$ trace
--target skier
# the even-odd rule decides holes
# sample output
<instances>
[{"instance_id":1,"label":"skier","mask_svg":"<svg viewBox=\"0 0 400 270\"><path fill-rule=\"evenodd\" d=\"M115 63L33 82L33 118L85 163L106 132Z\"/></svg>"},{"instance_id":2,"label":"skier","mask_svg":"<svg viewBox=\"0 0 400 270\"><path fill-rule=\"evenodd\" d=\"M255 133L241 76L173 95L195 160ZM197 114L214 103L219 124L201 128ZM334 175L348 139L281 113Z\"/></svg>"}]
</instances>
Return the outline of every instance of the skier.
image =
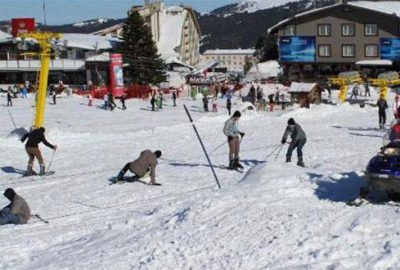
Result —
<instances>
[{"instance_id":1,"label":"skier","mask_svg":"<svg viewBox=\"0 0 400 270\"><path fill-rule=\"evenodd\" d=\"M114 97L112 93L109 93L108 96L108 104L110 108L111 111L113 111L116 106L117 106L114 101Z\"/></svg>"},{"instance_id":2,"label":"skier","mask_svg":"<svg viewBox=\"0 0 400 270\"><path fill-rule=\"evenodd\" d=\"M53 97L52 95L53 101L53 105L56 105L56 93L58 92L54 91L53 92Z\"/></svg>"},{"instance_id":3,"label":"skier","mask_svg":"<svg viewBox=\"0 0 400 270\"><path fill-rule=\"evenodd\" d=\"M305 133L299 124L298 125L292 117L288 121L288 125L284 133L281 143L285 145L288 135L290 134L292 140L288 149L286 156L286 162L291 162L291 158L293 150L297 148L298 163L296 164L299 166L304 167L303 156L302 149L306 143L306 135Z\"/></svg>"},{"instance_id":4,"label":"skier","mask_svg":"<svg viewBox=\"0 0 400 270\"><path fill-rule=\"evenodd\" d=\"M22 98L27 98L28 90L24 85L21 91Z\"/></svg>"},{"instance_id":5,"label":"skier","mask_svg":"<svg viewBox=\"0 0 400 270\"><path fill-rule=\"evenodd\" d=\"M377 102L378 109L379 115L379 123L380 129L383 129L386 123L386 110L388 107L386 100L384 99L384 95L381 95L378 101Z\"/></svg>"},{"instance_id":6,"label":"skier","mask_svg":"<svg viewBox=\"0 0 400 270\"><path fill-rule=\"evenodd\" d=\"M399 97L397 94L395 97L395 100L393 104L393 111L395 119L399 119L400 117L400 115L398 113L400 106L400 102Z\"/></svg>"},{"instance_id":7,"label":"skier","mask_svg":"<svg viewBox=\"0 0 400 270\"><path fill-rule=\"evenodd\" d=\"M153 152L149 150L143 150L140 155L139 158L132 162L127 163L119 173L115 181L115 182L119 181L123 181L125 173L130 170L134 175L132 182L139 179L144 176L149 171L151 179L149 184L153 185L157 184L155 177L156 175L156 167L158 163L157 159L161 157L162 153L160 150Z\"/></svg>"},{"instance_id":8,"label":"skier","mask_svg":"<svg viewBox=\"0 0 400 270\"><path fill-rule=\"evenodd\" d=\"M203 104L204 112L208 112L209 111L208 108L208 101L207 96L204 95L203 100Z\"/></svg>"},{"instance_id":9,"label":"skier","mask_svg":"<svg viewBox=\"0 0 400 270\"><path fill-rule=\"evenodd\" d=\"M241 114L239 111L235 111L235 112L232 117L229 118L225 123L223 131L226 136L227 136L229 147L229 164L228 168L231 169L243 169L243 167L239 162L239 156L241 139L239 139L239 137L243 138L246 134L244 133L238 129L237 124L238 121L241 116Z\"/></svg>"},{"instance_id":10,"label":"skier","mask_svg":"<svg viewBox=\"0 0 400 270\"><path fill-rule=\"evenodd\" d=\"M28 154L29 158L27 169L25 176L30 176L34 174L33 169L32 171L33 164L35 157L38 159L40 167L40 171L39 175L45 175L45 166L43 157L39 148L38 144L42 142L48 147L56 151L57 149L57 145L53 145L48 142L45 137L44 132L45 134L45 130L44 126L39 128L34 130L24 135L21 139L22 144L27 138L28 140L25 146L27 154Z\"/></svg>"},{"instance_id":11,"label":"skier","mask_svg":"<svg viewBox=\"0 0 400 270\"><path fill-rule=\"evenodd\" d=\"M231 104L232 106L231 101L231 96L229 93L227 96L227 101L226 106L228 111L229 117L231 114Z\"/></svg>"},{"instance_id":12,"label":"skier","mask_svg":"<svg viewBox=\"0 0 400 270\"><path fill-rule=\"evenodd\" d=\"M162 109L163 107L163 94L164 93L160 92L159 97L159 109Z\"/></svg>"},{"instance_id":13,"label":"skier","mask_svg":"<svg viewBox=\"0 0 400 270\"><path fill-rule=\"evenodd\" d=\"M103 105L103 109L106 110L108 109L108 103L109 105L108 100L108 96L106 93L103 97L104 104Z\"/></svg>"},{"instance_id":14,"label":"skier","mask_svg":"<svg viewBox=\"0 0 400 270\"><path fill-rule=\"evenodd\" d=\"M11 188L7 188L3 194L11 203L5 207L0 211L0 225L11 224L26 224L31 216L31 212L29 206L25 200L20 196Z\"/></svg>"},{"instance_id":15,"label":"skier","mask_svg":"<svg viewBox=\"0 0 400 270\"><path fill-rule=\"evenodd\" d=\"M371 97L370 89L369 84L370 84L369 81L366 81L365 84L365 96L367 96Z\"/></svg>"},{"instance_id":16,"label":"skier","mask_svg":"<svg viewBox=\"0 0 400 270\"><path fill-rule=\"evenodd\" d=\"M173 102L173 106L176 107L176 101L177 95L176 97L176 92L173 92L172 95Z\"/></svg>"},{"instance_id":17,"label":"skier","mask_svg":"<svg viewBox=\"0 0 400 270\"><path fill-rule=\"evenodd\" d=\"M359 89L360 91L358 83L355 83L355 84L352 90L352 94L351 94L350 98L351 100L354 96L355 99L358 99Z\"/></svg>"},{"instance_id":18,"label":"skier","mask_svg":"<svg viewBox=\"0 0 400 270\"><path fill-rule=\"evenodd\" d=\"M152 111L155 111L156 99L155 94L153 94L150 100L151 105L152 107Z\"/></svg>"},{"instance_id":19,"label":"skier","mask_svg":"<svg viewBox=\"0 0 400 270\"><path fill-rule=\"evenodd\" d=\"M126 110L127 108L125 104L126 97L127 96L123 95L120 97L120 101L122 105L122 110Z\"/></svg>"},{"instance_id":20,"label":"skier","mask_svg":"<svg viewBox=\"0 0 400 270\"><path fill-rule=\"evenodd\" d=\"M7 92L7 106L13 106L12 101L12 95L10 90L8 91Z\"/></svg>"}]
</instances>

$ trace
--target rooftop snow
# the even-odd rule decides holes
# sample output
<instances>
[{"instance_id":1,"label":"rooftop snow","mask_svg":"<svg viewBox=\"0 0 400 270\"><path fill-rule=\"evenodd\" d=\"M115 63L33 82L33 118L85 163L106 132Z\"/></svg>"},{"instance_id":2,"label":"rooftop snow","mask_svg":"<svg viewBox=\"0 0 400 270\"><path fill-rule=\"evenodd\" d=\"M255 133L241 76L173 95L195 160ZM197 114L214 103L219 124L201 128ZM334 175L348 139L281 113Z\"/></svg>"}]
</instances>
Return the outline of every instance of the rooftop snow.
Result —
<instances>
[{"instance_id":1,"label":"rooftop snow","mask_svg":"<svg viewBox=\"0 0 400 270\"><path fill-rule=\"evenodd\" d=\"M390 60L383 60L378 59L374 60L364 60L356 62L356 65L361 65L368 66L366 65L377 66L390 66L394 63Z\"/></svg>"},{"instance_id":2,"label":"rooftop snow","mask_svg":"<svg viewBox=\"0 0 400 270\"><path fill-rule=\"evenodd\" d=\"M0 32L0 43L8 42L12 40L12 35L9 34L5 32L1 31Z\"/></svg>"},{"instance_id":3,"label":"rooftop snow","mask_svg":"<svg viewBox=\"0 0 400 270\"><path fill-rule=\"evenodd\" d=\"M236 54L237 55L244 54L251 55L255 53L255 50L253 49L217 49L215 50L207 50L202 54L205 55L219 55L223 54L228 55L232 55Z\"/></svg>"},{"instance_id":4,"label":"rooftop snow","mask_svg":"<svg viewBox=\"0 0 400 270\"><path fill-rule=\"evenodd\" d=\"M113 48L116 42L117 44L118 40L119 39L87 34L73 34L67 33L69 34L63 34L61 39L67 41L67 47L72 48L77 48L91 50L104 50Z\"/></svg>"},{"instance_id":5,"label":"rooftop snow","mask_svg":"<svg viewBox=\"0 0 400 270\"><path fill-rule=\"evenodd\" d=\"M289 90L290 93L296 93L309 92L318 84L314 83L304 83L292 82L292 83Z\"/></svg>"}]
</instances>

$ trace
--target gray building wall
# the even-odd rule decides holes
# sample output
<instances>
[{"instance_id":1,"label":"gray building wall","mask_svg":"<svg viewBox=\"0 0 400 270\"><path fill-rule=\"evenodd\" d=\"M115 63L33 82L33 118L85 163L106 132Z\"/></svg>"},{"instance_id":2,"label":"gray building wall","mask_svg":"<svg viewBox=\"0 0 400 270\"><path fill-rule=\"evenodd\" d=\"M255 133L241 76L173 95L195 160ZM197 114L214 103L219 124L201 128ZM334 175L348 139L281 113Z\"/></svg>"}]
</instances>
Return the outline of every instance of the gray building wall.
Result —
<instances>
[{"instance_id":1,"label":"gray building wall","mask_svg":"<svg viewBox=\"0 0 400 270\"><path fill-rule=\"evenodd\" d=\"M278 36L284 36L284 27L287 25L295 25L296 29L295 35L300 36L316 36L317 62L324 63L353 63L362 60L367 60L380 59L380 38L385 38L400 37L400 20L398 17L390 16L376 12L364 10L345 5L341 6L304 17L296 18L278 29ZM342 45L347 44L355 44L355 57L342 57ZM327 44L331 45L331 57L318 57L318 45ZM331 24L331 36L318 36L318 24ZM342 36L342 24L355 24L355 36ZM378 24L378 36L365 36L365 24ZM365 57L365 45L374 45L378 45L378 57Z\"/></svg>"}]
</instances>

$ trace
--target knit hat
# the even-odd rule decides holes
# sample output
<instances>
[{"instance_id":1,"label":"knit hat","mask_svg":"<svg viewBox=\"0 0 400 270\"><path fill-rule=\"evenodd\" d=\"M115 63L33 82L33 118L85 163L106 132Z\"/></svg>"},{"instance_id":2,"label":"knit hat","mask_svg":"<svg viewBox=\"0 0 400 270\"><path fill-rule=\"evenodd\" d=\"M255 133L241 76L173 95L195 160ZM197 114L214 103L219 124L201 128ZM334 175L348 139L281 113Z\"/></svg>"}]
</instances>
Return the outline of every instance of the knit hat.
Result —
<instances>
[{"instance_id":1,"label":"knit hat","mask_svg":"<svg viewBox=\"0 0 400 270\"><path fill-rule=\"evenodd\" d=\"M235 111L233 115L233 117L241 117L241 113L239 111Z\"/></svg>"},{"instance_id":2,"label":"knit hat","mask_svg":"<svg viewBox=\"0 0 400 270\"><path fill-rule=\"evenodd\" d=\"M288 121L288 125L295 125L295 120L292 118L291 117Z\"/></svg>"},{"instance_id":3,"label":"knit hat","mask_svg":"<svg viewBox=\"0 0 400 270\"><path fill-rule=\"evenodd\" d=\"M11 201L13 200L15 195L16 195L15 191L11 188L7 188L9 189L6 189L3 195Z\"/></svg>"},{"instance_id":4,"label":"knit hat","mask_svg":"<svg viewBox=\"0 0 400 270\"><path fill-rule=\"evenodd\" d=\"M155 154L157 158L160 158L162 154L162 151L158 150L153 153Z\"/></svg>"}]
</instances>

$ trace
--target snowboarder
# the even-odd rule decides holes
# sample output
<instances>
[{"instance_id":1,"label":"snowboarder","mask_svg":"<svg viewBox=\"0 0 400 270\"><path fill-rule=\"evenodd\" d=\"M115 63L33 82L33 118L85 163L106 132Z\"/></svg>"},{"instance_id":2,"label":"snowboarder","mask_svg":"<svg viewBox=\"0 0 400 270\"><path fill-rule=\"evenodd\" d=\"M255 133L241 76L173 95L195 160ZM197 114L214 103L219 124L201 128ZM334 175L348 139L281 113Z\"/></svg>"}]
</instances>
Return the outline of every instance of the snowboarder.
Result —
<instances>
[{"instance_id":1,"label":"snowboarder","mask_svg":"<svg viewBox=\"0 0 400 270\"><path fill-rule=\"evenodd\" d=\"M120 101L122 105L122 110L126 110L127 108L125 104L126 97L127 96L123 95L120 97Z\"/></svg>"},{"instance_id":2,"label":"snowboarder","mask_svg":"<svg viewBox=\"0 0 400 270\"><path fill-rule=\"evenodd\" d=\"M173 106L176 107L176 101L177 95L176 97L176 92L173 92L172 95L173 102Z\"/></svg>"},{"instance_id":3,"label":"snowboarder","mask_svg":"<svg viewBox=\"0 0 400 270\"><path fill-rule=\"evenodd\" d=\"M134 174L132 182L139 179L144 176L148 172L150 172L150 179L151 177L150 184L157 184L155 176L156 176L156 167L158 163L157 159L161 157L162 153L160 150L153 152L149 150L143 150L140 155L139 158L132 162L127 163L119 173L115 181L115 182L124 180L124 176L127 172L129 170Z\"/></svg>"},{"instance_id":4,"label":"snowboarder","mask_svg":"<svg viewBox=\"0 0 400 270\"><path fill-rule=\"evenodd\" d=\"M297 153L298 161L297 165L303 167L305 166L303 160L303 156L302 149L306 143L306 135L305 133L299 124L298 125L292 117L288 121L288 125L284 133L281 143L285 145L288 135L290 134L292 140L288 149L286 156L286 162L291 162L291 158L293 150L297 147Z\"/></svg>"},{"instance_id":5,"label":"snowboarder","mask_svg":"<svg viewBox=\"0 0 400 270\"><path fill-rule=\"evenodd\" d=\"M11 91L7 91L7 106L13 106L12 101L12 96Z\"/></svg>"},{"instance_id":6,"label":"snowboarder","mask_svg":"<svg viewBox=\"0 0 400 270\"><path fill-rule=\"evenodd\" d=\"M24 135L21 139L22 144L27 138L28 140L25 146L27 154L28 154L29 158L27 169L25 176L30 176L34 174L33 169L32 171L33 164L35 157L38 159L40 167L40 171L39 175L45 175L45 166L43 157L39 148L38 144L42 142L48 147L56 151L58 145L53 145L48 142L45 137L44 132L45 134L45 130L44 126L34 130Z\"/></svg>"},{"instance_id":7,"label":"snowboarder","mask_svg":"<svg viewBox=\"0 0 400 270\"><path fill-rule=\"evenodd\" d=\"M11 203L5 207L0 211L0 225L11 224L26 224L31 216L31 212L29 206L25 200L15 192L12 188L7 188L3 194Z\"/></svg>"},{"instance_id":8,"label":"snowboarder","mask_svg":"<svg viewBox=\"0 0 400 270\"><path fill-rule=\"evenodd\" d=\"M386 110L388 107L386 100L384 99L384 95L381 95L378 101L377 102L379 117L379 123L380 129L383 129L385 127L386 121Z\"/></svg>"},{"instance_id":9,"label":"snowboarder","mask_svg":"<svg viewBox=\"0 0 400 270\"><path fill-rule=\"evenodd\" d=\"M226 106L228 111L229 117L231 114L231 104L232 106L231 101L231 97L228 93L227 97L227 101Z\"/></svg>"},{"instance_id":10,"label":"snowboarder","mask_svg":"<svg viewBox=\"0 0 400 270\"><path fill-rule=\"evenodd\" d=\"M241 139L239 137L243 138L246 134L244 133L238 129L237 124L237 123L241 116L241 114L239 111L235 111L235 112L232 117L229 118L225 123L223 131L227 138L229 146L229 164L228 168L231 169L243 169L243 167L239 162L239 156Z\"/></svg>"},{"instance_id":11,"label":"snowboarder","mask_svg":"<svg viewBox=\"0 0 400 270\"><path fill-rule=\"evenodd\" d=\"M203 104L204 112L208 112L209 111L208 108L208 100L207 96L204 95L203 100Z\"/></svg>"}]
</instances>

